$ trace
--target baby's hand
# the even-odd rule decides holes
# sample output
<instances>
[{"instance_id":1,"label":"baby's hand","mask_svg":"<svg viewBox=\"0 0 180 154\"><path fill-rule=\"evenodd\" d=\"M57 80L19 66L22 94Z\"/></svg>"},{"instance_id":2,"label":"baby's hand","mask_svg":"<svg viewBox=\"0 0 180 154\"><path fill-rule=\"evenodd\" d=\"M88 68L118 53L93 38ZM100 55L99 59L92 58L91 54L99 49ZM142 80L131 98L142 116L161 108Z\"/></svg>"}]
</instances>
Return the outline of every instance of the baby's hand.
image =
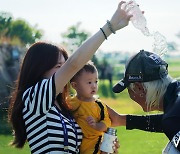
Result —
<instances>
[{"instance_id":1,"label":"baby's hand","mask_svg":"<svg viewBox=\"0 0 180 154\"><path fill-rule=\"evenodd\" d=\"M86 119L87 123L93 128L95 129L96 127L96 123L95 119L91 116L88 116Z\"/></svg>"}]
</instances>

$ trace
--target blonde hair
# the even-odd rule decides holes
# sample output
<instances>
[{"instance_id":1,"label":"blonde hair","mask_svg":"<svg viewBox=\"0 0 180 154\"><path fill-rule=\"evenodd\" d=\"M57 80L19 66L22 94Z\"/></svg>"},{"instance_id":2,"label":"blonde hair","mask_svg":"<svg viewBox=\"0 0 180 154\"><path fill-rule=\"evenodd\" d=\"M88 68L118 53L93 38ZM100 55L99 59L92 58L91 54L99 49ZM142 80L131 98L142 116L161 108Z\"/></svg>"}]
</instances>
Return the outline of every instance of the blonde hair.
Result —
<instances>
[{"instance_id":1,"label":"blonde hair","mask_svg":"<svg viewBox=\"0 0 180 154\"><path fill-rule=\"evenodd\" d=\"M160 101L164 95L168 86L170 82L172 82L173 79L168 75L167 77L157 80L147 82L143 82L142 85L144 89L146 92L146 102L147 108L155 107L159 107L160 103ZM129 87L131 90L135 91L134 87L134 83L131 83Z\"/></svg>"}]
</instances>

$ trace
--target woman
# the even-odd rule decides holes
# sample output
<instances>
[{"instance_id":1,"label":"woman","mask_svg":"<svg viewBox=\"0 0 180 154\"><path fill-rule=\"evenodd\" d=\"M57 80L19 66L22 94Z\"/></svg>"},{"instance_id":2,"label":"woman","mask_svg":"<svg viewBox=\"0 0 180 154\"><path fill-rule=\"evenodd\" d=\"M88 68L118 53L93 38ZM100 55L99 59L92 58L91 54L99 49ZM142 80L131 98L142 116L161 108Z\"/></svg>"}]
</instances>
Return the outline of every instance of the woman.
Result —
<instances>
[{"instance_id":1,"label":"woman","mask_svg":"<svg viewBox=\"0 0 180 154\"><path fill-rule=\"evenodd\" d=\"M168 64L164 61L157 55L153 53L142 50L140 52L130 58L126 66L125 74L124 79L120 80L113 88L113 91L116 93L122 92L127 87L130 98L139 104L145 112L152 111L156 110L165 112L163 114L149 115L145 116L129 115L119 115L113 111L109 109L110 114L114 124L119 125L126 126L126 129L137 129L154 132L164 132L171 142L168 145L165 151L170 150L169 147L170 145L175 151L179 150L178 153L180 153L180 143L179 145L180 137L180 82L172 79L168 74Z\"/></svg>"},{"instance_id":2,"label":"woman","mask_svg":"<svg viewBox=\"0 0 180 154\"><path fill-rule=\"evenodd\" d=\"M14 132L14 142L11 144L18 148L22 148L27 140L29 144L32 153L58 153L62 152L67 153L79 153L79 148L82 138L82 133L80 128L71 116L69 112L68 100L66 99L68 95L68 88L67 84L76 72L88 61L103 42L109 35L122 28L128 25L130 17L133 16L128 15L128 11L122 10L121 5L125 2L120 2L119 6L109 22L109 21L94 35L89 39L78 49L74 52L72 56L68 58L67 52L63 49L48 43L40 42L33 44L28 50L23 61L17 82L16 88L12 96L9 109L9 121L11 122Z\"/></svg>"}]
</instances>

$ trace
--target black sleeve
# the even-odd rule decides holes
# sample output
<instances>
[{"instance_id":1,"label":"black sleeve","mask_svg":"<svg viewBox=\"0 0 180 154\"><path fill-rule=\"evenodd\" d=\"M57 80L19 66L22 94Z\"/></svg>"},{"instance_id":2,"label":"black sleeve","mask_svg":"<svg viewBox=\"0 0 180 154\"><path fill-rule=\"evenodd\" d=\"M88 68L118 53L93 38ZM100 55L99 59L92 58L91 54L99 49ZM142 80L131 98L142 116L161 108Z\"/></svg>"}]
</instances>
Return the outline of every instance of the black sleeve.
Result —
<instances>
[{"instance_id":1,"label":"black sleeve","mask_svg":"<svg viewBox=\"0 0 180 154\"><path fill-rule=\"evenodd\" d=\"M172 143L178 150L180 153L180 131L175 135L174 136L171 142L172 142Z\"/></svg>"},{"instance_id":2,"label":"black sleeve","mask_svg":"<svg viewBox=\"0 0 180 154\"><path fill-rule=\"evenodd\" d=\"M162 123L161 125L162 119L163 114L157 114L155 115L147 115L143 116L133 115L127 115L126 118L126 129L130 129L128 130L134 129L138 129L146 131L155 132L163 132L162 127Z\"/></svg>"}]
</instances>

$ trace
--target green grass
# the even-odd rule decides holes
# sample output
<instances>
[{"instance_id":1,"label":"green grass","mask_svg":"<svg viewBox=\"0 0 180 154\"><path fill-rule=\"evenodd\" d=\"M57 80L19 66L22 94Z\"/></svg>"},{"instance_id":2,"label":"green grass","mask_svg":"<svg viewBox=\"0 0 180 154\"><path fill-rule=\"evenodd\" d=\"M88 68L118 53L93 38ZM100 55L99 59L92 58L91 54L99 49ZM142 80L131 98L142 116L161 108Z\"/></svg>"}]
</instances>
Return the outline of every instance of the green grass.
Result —
<instances>
[{"instance_id":1,"label":"green grass","mask_svg":"<svg viewBox=\"0 0 180 154\"><path fill-rule=\"evenodd\" d=\"M0 134L0 154L30 154L30 151L28 146L27 143L23 149L17 149L13 147L12 148L9 144L12 139L13 139L11 135L10 134L8 135L4 135Z\"/></svg>"},{"instance_id":2,"label":"green grass","mask_svg":"<svg viewBox=\"0 0 180 154\"><path fill-rule=\"evenodd\" d=\"M11 131L10 126L7 122L7 111L5 110L0 110L0 154L30 154L30 151L28 145L24 145L26 146L22 149L17 149L9 145L10 143L13 139Z\"/></svg>"},{"instance_id":3,"label":"green grass","mask_svg":"<svg viewBox=\"0 0 180 154\"><path fill-rule=\"evenodd\" d=\"M162 149L164 148L168 141L168 140L164 134L148 132L137 130L126 130L125 127L122 127L117 129L118 133L118 139L120 140L120 144L121 146L119 150L119 153L122 154L160 154L162 153Z\"/></svg>"},{"instance_id":4,"label":"green grass","mask_svg":"<svg viewBox=\"0 0 180 154\"><path fill-rule=\"evenodd\" d=\"M179 78L180 76L180 58L176 58L178 59L172 59L174 60L170 59L167 60L168 64L168 69L169 67L168 71L169 69L169 73L172 77L176 78Z\"/></svg>"}]
</instances>

